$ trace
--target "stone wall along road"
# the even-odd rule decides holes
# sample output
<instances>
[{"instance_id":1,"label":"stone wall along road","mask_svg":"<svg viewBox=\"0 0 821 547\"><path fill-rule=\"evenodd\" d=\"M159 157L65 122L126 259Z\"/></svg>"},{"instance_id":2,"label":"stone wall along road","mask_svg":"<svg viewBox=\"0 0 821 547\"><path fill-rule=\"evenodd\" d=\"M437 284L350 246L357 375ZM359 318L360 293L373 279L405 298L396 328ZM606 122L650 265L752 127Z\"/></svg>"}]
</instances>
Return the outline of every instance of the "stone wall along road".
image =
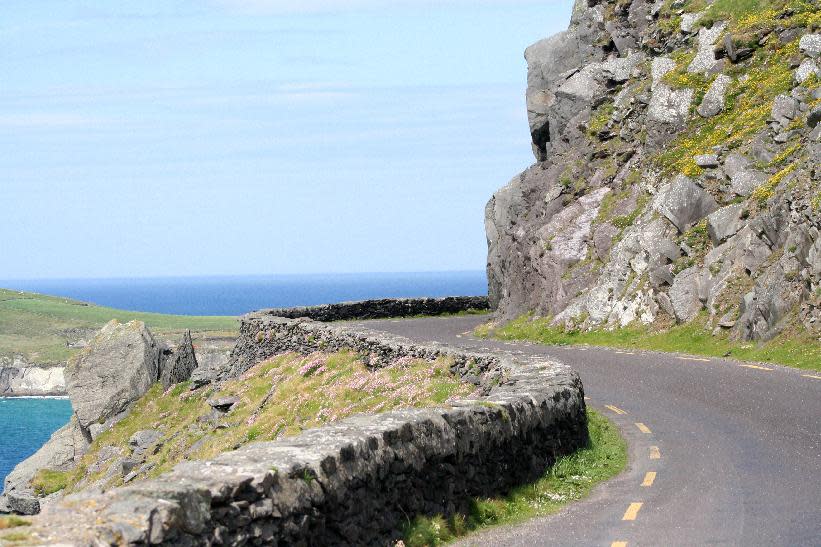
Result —
<instances>
[{"instance_id":1,"label":"stone wall along road","mask_svg":"<svg viewBox=\"0 0 821 547\"><path fill-rule=\"evenodd\" d=\"M537 479L557 458L584 445L588 439L583 388L577 373L550 359L525 360L503 353L476 353L442 345L413 343L408 339L355 326L275 317L266 312L245 316L232 358L232 372L238 375L254 363L285 351L312 352L348 348L361 353L369 366L376 367L400 357L452 359L452 371L477 385L480 395L437 408L399 410L381 414L355 416L276 441L250 444L207 461L185 462L158 479L106 492L76 494L46 508L29 530L34 542L82 545L145 544L286 545L389 545L399 537L402 524L417 514L449 514L465 508L471 497L499 494L513 486Z\"/></svg>"}]
</instances>

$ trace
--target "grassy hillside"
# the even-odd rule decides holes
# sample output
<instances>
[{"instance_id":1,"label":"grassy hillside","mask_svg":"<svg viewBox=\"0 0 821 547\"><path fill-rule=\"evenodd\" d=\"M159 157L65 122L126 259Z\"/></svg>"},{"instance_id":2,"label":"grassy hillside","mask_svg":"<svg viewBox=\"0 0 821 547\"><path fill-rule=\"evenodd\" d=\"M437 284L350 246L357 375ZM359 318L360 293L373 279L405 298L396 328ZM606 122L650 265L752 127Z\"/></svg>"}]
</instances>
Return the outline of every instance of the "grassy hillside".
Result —
<instances>
[{"instance_id":1,"label":"grassy hillside","mask_svg":"<svg viewBox=\"0 0 821 547\"><path fill-rule=\"evenodd\" d=\"M386 367L370 371L353 352L304 355L286 354L256 365L239 378L226 383L215 390L208 386L192 392L186 382L165 393L157 383L135 406L127 417L97 438L74 470L65 472L42 469L32 482L38 492L48 494L60 490L77 491L96 483L115 487L123 482L122 474L117 472L118 459L111 454L127 455L131 452L129 441L137 431L155 429L160 436L140 459L138 479L155 476L167 471L183 460L210 458L253 441L269 441L338 420L353 414L381 412L404 407L423 407L443 404L453 397L467 396L477 388L450 373L450 361L441 358L435 362L403 358ZM213 413L207 400L233 396L238 401L229 414Z\"/></svg>"},{"instance_id":2,"label":"grassy hillside","mask_svg":"<svg viewBox=\"0 0 821 547\"><path fill-rule=\"evenodd\" d=\"M113 318L122 321L139 320L145 322L152 331L161 335L172 335L188 329L195 333L222 334L236 333L238 327L237 318L217 316L212 317L167 315L152 313L129 312L58 297L0 289L0 359L21 355L26 361L43 365L52 365L64 362L77 350L69 348L69 344L81 339L87 340L97 330Z\"/></svg>"}]
</instances>

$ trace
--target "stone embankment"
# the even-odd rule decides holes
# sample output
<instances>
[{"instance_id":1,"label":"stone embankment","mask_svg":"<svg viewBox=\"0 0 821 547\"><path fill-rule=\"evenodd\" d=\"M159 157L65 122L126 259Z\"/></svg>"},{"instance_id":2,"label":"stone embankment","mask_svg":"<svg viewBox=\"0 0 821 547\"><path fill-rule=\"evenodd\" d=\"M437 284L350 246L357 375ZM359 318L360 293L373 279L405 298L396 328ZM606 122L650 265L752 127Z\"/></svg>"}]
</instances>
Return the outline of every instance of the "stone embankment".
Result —
<instances>
[{"instance_id":1,"label":"stone embankment","mask_svg":"<svg viewBox=\"0 0 821 547\"><path fill-rule=\"evenodd\" d=\"M577 374L566 366L552 361L529 362L507 354L472 353L436 344L416 344L406 339L355 326L276 317L269 311L245 316L232 358L231 373L237 376L259 361L288 350L304 353L349 348L361 354L369 366L376 367L402 357L452 359L452 371L479 386L482 395L437 408L409 409L373 415L358 415L278 441L250 444L207 461L186 462L156 479L103 493L82 493L48 506L29 531L32 542L44 544L97 545L194 544L217 545L389 545L399 537L402 524L417 514L449 514L466 508L471 497L498 494L511 487L538 478L557 458L586 444L588 437L582 384Z\"/></svg>"}]
</instances>

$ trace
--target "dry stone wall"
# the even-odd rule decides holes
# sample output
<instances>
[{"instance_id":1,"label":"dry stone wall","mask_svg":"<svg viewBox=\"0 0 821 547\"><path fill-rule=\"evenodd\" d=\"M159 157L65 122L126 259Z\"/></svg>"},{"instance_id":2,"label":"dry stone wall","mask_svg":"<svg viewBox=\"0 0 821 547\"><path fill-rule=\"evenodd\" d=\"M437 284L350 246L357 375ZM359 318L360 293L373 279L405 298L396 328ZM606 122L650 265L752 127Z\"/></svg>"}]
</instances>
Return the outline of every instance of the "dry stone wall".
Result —
<instances>
[{"instance_id":1,"label":"dry stone wall","mask_svg":"<svg viewBox=\"0 0 821 547\"><path fill-rule=\"evenodd\" d=\"M306 307L278 308L261 311L257 314L289 318L306 318L325 322L358 319L373 319L395 317L405 317L419 315L438 315L458 313L470 310L489 310L488 298L484 296L459 296L457 297L431 298L378 299L330 304Z\"/></svg>"},{"instance_id":2,"label":"dry stone wall","mask_svg":"<svg viewBox=\"0 0 821 547\"><path fill-rule=\"evenodd\" d=\"M232 356L232 374L239 374L255 363L284 351L308 352L346 348L359 352L372 368L404 356L431 359L446 357L453 359L452 371L482 387L483 396L436 408L399 410L375 415L358 415L281 440L251 444L208 461L185 462L158 479L104 493L87 493L71 496L47 508L31 529L32 540L44 544L97 545L391 545L399 537L402 524L417 514L448 514L465 509L471 497L499 494L514 486L537 478L559 457L584 445L588 439L583 388L578 375L566 366L552 361L527 362L511 355L466 352L437 344L416 344L406 339L354 326L276 317L265 311L243 318L240 338Z\"/></svg>"}]
</instances>

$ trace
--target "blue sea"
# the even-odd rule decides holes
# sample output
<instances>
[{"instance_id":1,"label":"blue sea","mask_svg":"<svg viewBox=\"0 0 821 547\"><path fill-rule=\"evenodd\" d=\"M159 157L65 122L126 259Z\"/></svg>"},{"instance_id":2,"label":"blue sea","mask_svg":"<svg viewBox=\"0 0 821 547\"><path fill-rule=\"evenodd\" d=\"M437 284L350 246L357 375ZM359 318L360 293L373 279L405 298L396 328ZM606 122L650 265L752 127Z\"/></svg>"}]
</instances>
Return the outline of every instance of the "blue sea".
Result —
<instances>
[{"instance_id":1,"label":"blue sea","mask_svg":"<svg viewBox=\"0 0 821 547\"><path fill-rule=\"evenodd\" d=\"M449 272L339 274L288 275L221 277L184 277L129 279L16 280L0 281L0 287L5 288L61 296L126 310L191 315L239 315L262 308L312 305L362 299L396 297L474 296L488 294L485 271L457 271Z\"/></svg>"},{"instance_id":2,"label":"blue sea","mask_svg":"<svg viewBox=\"0 0 821 547\"><path fill-rule=\"evenodd\" d=\"M126 310L188 315L239 315L262 308L310 305L372 298L474 295L484 295L488 291L484 271L455 272L340 274L173 278L0 281L0 287L65 297ZM17 463L32 454L50 437L51 433L66 423L71 415L70 401L64 399L0 398L0 479L4 479Z\"/></svg>"},{"instance_id":3,"label":"blue sea","mask_svg":"<svg viewBox=\"0 0 821 547\"><path fill-rule=\"evenodd\" d=\"M17 463L31 455L47 441L53 432L67 423L71 415L71 403L66 399L44 398L0 398L0 468L0 478L4 479Z\"/></svg>"}]
</instances>

